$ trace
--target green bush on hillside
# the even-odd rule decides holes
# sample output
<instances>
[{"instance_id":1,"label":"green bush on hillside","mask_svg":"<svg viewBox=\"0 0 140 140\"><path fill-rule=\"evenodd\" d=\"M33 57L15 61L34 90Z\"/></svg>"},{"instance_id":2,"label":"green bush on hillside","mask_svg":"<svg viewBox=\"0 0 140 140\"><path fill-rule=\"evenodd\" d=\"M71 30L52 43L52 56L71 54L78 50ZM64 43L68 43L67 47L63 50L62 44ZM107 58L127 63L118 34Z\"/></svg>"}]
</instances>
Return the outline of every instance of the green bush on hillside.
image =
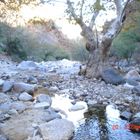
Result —
<instances>
[{"instance_id":1,"label":"green bush on hillside","mask_svg":"<svg viewBox=\"0 0 140 140\"><path fill-rule=\"evenodd\" d=\"M131 59L135 50L138 46L138 42L140 42L140 35L139 33L140 29L129 29L128 31L122 32L120 33L116 39L114 39L112 47L111 52L120 58L126 59L129 62Z\"/></svg>"}]
</instances>

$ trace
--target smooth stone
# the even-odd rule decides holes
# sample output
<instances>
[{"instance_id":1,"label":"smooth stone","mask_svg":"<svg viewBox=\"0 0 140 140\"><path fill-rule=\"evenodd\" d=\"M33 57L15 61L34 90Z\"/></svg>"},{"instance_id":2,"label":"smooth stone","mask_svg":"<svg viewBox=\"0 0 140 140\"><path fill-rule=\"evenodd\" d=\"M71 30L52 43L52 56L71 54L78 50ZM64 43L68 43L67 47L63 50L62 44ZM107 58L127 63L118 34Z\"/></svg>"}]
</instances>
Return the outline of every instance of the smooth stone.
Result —
<instances>
[{"instance_id":1,"label":"smooth stone","mask_svg":"<svg viewBox=\"0 0 140 140\"><path fill-rule=\"evenodd\" d=\"M26 92L22 92L24 93L21 93L19 97L18 96L19 100L24 101L29 101L33 100L33 97L29 94Z\"/></svg>"},{"instance_id":2,"label":"smooth stone","mask_svg":"<svg viewBox=\"0 0 140 140\"><path fill-rule=\"evenodd\" d=\"M127 111L125 111L121 113L120 116L122 119L130 120L130 119L132 115L133 114Z\"/></svg>"},{"instance_id":3,"label":"smooth stone","mask_svg":"<svg viewBox=\"0 0 140 140\"><path fill-rule=\"evenodd\" d=\"M49 95L41 94L37 96L36 97L36 101L41 103L42 102L46 102L50 104L51 107L52 101L52 100L50 96Z\"/></svg>"},{"instance_id":4,"label":"smooth stone","mask_svg":"<svg viewBox=\"0 0 140 140\"><path fill-rule=\"evenodd\" d=\"M36 86L34 85L21 82L19 83L14 83L14 87L13 88L15 92L19 93L26 92L32 94L34 91Z\"/></svg>"},{"instance_id":5,"label":"smooth stone","mask_svg":"<svg viewBox=\"0 0 140 140\"><path fill-rule=\"evenodd\" d=\"M42 102L40 103L36 103L34 106L34 108L46 108L46 109L50 107L50 104L47 102Z\"/></svg>"},{"instance_id":6,"label":"smooth stone","mask_svg":"<svg viewBox=\"0 0 140 140\"><path fill-rule=\"evenodd\" d=\"M85 109L87 109L87 104L86 103L81 101L82 102L78 102L74 105L69 108L69 111L77 111Z\"/></svg>"},{"instance_id":7,"label":"smooth stone","mask_svg":"<svg viewBox=\"0 0 140 140\"><path fill-rule=\"evenodd\" d=\"M9 81L6 81L3 83L2 92L6 92L11 91L11 90L13 86L13 82Z\"/></svg>"},{"instance_id":8,"label":"smooth stone","mask_svg":"<svg viewBox=\"0 0 140 140\"><path fill-rule=\"evenodd\" d=\"M74 126L73 123L67 120L63 119L57 119L50 121L50 122L39 125L40 130L43 138L45 140L69 140L73 135L74 130Z\"/></svg>"}]
</instances>

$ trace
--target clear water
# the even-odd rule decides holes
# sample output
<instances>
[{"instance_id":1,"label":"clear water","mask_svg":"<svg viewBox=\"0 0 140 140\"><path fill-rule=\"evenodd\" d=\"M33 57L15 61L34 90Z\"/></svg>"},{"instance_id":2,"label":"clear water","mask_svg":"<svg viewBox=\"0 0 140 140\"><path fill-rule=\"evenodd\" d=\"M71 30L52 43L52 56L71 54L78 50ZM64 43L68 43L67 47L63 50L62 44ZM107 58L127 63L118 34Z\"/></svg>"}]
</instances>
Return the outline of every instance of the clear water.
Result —
<instances>
[{"instance_id":1,"label":"clear water","mask_svg":"<svg viewBox=\"0 0 140 140\"><path fill-rule=\"evenodd\" d=\"M140 140L140 134L138 133L132 133L128 128L128 122L119 118L119 111L111 106L109 106L105 108L97 108L93 110L86 113L85 114L85 119L84 119L79 122L79 126L76 129L74 137L73 136L72 140Z\"/></svg>"}]
</instances>

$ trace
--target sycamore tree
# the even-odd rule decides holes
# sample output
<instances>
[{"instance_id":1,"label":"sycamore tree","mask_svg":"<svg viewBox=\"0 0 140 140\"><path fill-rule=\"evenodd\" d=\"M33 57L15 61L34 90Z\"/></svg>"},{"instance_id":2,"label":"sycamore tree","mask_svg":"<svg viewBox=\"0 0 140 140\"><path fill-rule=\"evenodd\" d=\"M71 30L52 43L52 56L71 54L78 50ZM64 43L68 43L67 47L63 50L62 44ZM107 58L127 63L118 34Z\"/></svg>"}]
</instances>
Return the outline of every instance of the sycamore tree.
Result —
<instances>
[{"instance_id":1,"label":"sycamore tree","mask_svg":"<svg viewBox=\"0 0 140 140\"><path fill-rule=\"evenodd\" d=\"M97 78L101 76L102 71L110 66L108 62L108 53L110 49L113 40L119 33L120 32L124 22L126 18L126 14L125 13L127 6L130 1L131 0L96 0L92 1L86 0L78 0L78 3L77 1L67 0L67 9L66 11L70 18L72 20L81 27L82 31L81 34L84 38L86 41L86 47L89 52L89 59L85 69L84 73L86 77L93 78L93 77ZM116 16L112 21L108 22L108 28L104 27L102 28L106 28L103 34L99 34L96 28L96 22L95 22L99 15L101 11L106 10L106 5L111 5L107 7L112 9L116 11Z\"/></svg>"}]
</instances>

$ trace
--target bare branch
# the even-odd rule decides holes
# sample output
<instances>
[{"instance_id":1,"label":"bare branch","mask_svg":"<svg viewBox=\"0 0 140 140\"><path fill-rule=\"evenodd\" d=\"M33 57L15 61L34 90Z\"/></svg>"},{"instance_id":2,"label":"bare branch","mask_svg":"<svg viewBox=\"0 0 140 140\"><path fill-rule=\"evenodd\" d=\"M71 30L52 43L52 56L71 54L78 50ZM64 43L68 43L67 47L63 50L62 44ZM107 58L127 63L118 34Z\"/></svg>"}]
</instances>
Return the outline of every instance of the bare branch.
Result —
<instances>
[{"instance_id":1,"label":"bare branch","mask_svg":"<svg viewBox=\"0 0 140 140\"><path fill-rule=\"evenodd\" d=\"M82 0L80 11L80 18L83 19L83 8L85 1L86 0Z\"/></svg>"},{"instance_id":2,"label":"bare branch","mask_svg":"<svg viewBox=\"0 0 140 140\"><path fill-rule=\"evenodd\" d=\"M99 13L99 11L95 11L92 16L91 20L89 24L89 27L92 29L95 23L95 21Z\"/></svg>"}]
</instances>

